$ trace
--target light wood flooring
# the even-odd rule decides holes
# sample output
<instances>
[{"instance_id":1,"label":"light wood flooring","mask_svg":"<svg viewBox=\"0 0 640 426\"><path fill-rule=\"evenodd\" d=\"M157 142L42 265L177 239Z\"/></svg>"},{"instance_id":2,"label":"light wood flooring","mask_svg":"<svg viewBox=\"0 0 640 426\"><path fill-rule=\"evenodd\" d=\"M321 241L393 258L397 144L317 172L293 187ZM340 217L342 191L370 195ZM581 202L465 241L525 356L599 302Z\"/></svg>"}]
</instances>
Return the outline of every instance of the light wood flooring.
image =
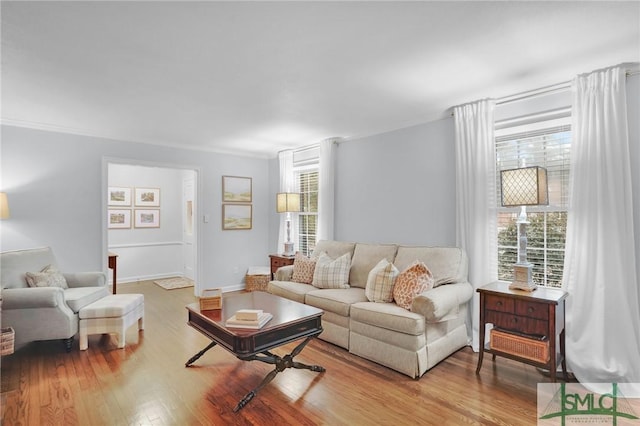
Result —
<instances>
[{"instance_id":1,"label":"light wood flooring","mask_svg":"<svg viewBox=\"0 0 640 426\"><path fill-rule=\"evenodd\" d=\"M191 287L167 291L149 281L118 285L118 293L142 293L145 297L145 330L139 333L134 325L127 332L125 349L118 349L112 336L89 336L89 350L79 351L77 336L72 351L67 354L61 341L35 342L1 359L1 409L2 425L294 425L450 425L471 424L536 425L536 384L549 380L532 367L501 358L494 362L487 356L480 375L475 374L477 355L468 347L457 352L416 380L351 354L341 348L317 339L309 344L296 359L307 364L320 364L328 370L323 373L290 369L279 374L238 414L232 411L238 401L256 386L273 367L260 362L242 362L220 347L214 347L187 369L183 364L210 341L187 324L185 305L196 300ZM295 343L273 350L282 355L291 352Z\"/></svg>"}]
</instances>

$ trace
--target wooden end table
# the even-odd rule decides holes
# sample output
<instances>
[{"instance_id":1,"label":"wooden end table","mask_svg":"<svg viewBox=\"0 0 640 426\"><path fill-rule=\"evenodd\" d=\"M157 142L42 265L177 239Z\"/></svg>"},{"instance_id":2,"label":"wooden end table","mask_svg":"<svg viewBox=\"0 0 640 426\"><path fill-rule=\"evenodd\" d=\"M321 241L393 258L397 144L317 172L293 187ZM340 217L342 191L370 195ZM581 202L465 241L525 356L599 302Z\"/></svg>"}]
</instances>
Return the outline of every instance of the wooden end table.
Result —
<instances>
[{"instance_id":1,"label":"wooden end table","mask_svg":"<svg viewBox=\"0 0 640 426\"><path fill-rule=\"evenodd\" d=\"M269 373L258 386L242 398L233 411L236 412L243 408L255 395L279 373L288 368L307 369L316 372L324 372L326 368L316 365L307 365L293 360L309 342L323 331L321 323L322 310L264 292L258 291L223 297L222 310L201 310L198 303L187 305L188 317L188 324L212 340L209 345L189 359L184 365L188 367L210 349L218 344L243 361L259 361L274 365L274 370ZM225 321L241 309L259 309L272 314L273 318L260 329L254 330L225 327ZM272 349L300 339L304 339L291 353L282 357L270 352Z\"/></svg>"},{"instance_id":2,"label":"wooden end table","mask_svg":"<svg viewBox=\"0 0 640 426\"><path fill-rule=\"evenodd\" d=\"M271 277L273 280L274 275L278 268L283 266L294 265L295 255L291 256L282 255L278 254L272 254L268 256L270 257Z\"/></svg>"},{"instance_id":3,"label":"wooden end table","mask_svg":"<svg viewBox=\"0 0 640 426\"><path fill-rule=\"evenodd\" d=\"M511 290L508 283L494 282L478 289L480 296L480 310L479 341L482 346L480 349L476 374L480 372L485 352L493 354L494 361L497 355L549 370L551 382L555 382L557 365L561 363L565 381L567 381L565 350L565 299L568 294L560 289L540 287L531 292L520 290ZM485 345L485 330L488 323L502 330L517 333L520 337L536 339L540 336L547 336L549 345L549 360L545 363L493 348L489 344Z\"/></svg>"}]
</instances>

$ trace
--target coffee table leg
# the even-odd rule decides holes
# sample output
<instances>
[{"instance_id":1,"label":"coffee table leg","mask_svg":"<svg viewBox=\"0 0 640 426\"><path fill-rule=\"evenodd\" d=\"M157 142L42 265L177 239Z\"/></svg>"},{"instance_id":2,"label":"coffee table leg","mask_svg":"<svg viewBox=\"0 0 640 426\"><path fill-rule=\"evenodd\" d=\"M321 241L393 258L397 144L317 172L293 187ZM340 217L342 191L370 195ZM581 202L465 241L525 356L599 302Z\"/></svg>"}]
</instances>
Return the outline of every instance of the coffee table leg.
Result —
<instances>
[{"instance_id":1,"label":"coffee table leg","mask_svg":"<svg viewBox=\"0 0 640 426\"><path fill-rule=\"evenodd\" d=\"M262 354L239 358L245 361L257 360L266 363L275 365L275 369L270 372L257 387L247 394L237 405L232 411L237 412L245 406L256 395L259 390L275 378L278 373L288 368L307 369L316 372L323 372L327 371L324 367L316 365L308 365L299 362L293 361L293 357L299 354L314 336L308 337L293 350L291 354L281 357L265 350Z\"/></svg>"},{"instance_id":2,"label":"coffee table leg","mask_svg":"<svg viewBox=\"0 0 640 426\"><path fill-rule=\"evenodd\" d=\"M206 352L214 346L216 345L216 341L212 341L209 345L199 352L192 357L185 363L185 367L189 366L198 359Z\"/></svg>"}]
</instances>

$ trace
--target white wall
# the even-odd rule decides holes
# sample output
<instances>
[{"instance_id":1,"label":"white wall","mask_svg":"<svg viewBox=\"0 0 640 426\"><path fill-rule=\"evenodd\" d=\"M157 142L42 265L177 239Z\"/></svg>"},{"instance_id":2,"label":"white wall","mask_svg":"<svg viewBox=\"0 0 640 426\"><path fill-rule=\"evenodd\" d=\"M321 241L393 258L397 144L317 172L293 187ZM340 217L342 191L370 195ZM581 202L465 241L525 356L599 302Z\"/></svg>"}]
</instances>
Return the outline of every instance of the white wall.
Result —
<instances>
[{"instance_id":1,"label":"white wall","mask_svg":"<svg viewBox=\"0 0 640 426\"><path fill-rule=\"evenodd\" d=\"M106 212L103 188L107 177L102 163L105 158L132 159L141 163L148 162L165 167L198 170L199 207L200 285L205 288L220 287L231 289L241 287L248 266L268 264L269 215L269 160L179 149L8 126L1 126L2 154L1 160L2 190L8 193L12 217L8 220L3 220L0 235L0 250L7 250L43 246L52 246L61 269L67 271L106 270L107 235L105 226ZM245 176L253 178L253 229L240 231L222 231L221 183L223 175ZM209 215L209 223L203 223L203 215Z\"/></svg>"},{"instance_id":2,"label":"white wall","mask_svg":"<svg viewBox=\"0 0 640 426\"><path fill-rule=\"evenodd\" d=\"M131 210L132 226L127 229L112 229L108 231L108 249L118 255L118 282L125 282L175 276L182 276L184 271L183 246L182 190L185 173L195 174L194 172L161 167L150 167L110 163L108 167L108 186L131 188L132 194L132 206L115 208ZM160 226L156 228L136 228L132 222L136 208L133 198L134 188L157 188L160 192Z\"/></svg>"},{"instance_id":3,"label":"white wall","mask_svg":"<svg viewBox=\"0 0 640 426\"><path fill-rule=\"evenodd\" d=\"M395 243L413 245L449 246L455 244L455 165L454 128L452 119L444 119L387 133L340 143L337 150L335 216L335 236L336 240L379 243Z\"/></svg>"}]
</instances>

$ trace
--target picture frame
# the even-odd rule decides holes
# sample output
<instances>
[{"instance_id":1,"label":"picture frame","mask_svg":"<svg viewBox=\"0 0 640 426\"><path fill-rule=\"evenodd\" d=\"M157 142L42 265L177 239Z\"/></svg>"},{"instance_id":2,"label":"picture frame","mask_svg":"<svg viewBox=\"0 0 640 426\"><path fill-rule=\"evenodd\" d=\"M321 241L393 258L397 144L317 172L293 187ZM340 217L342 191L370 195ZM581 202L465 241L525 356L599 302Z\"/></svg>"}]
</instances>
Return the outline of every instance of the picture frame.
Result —
<instances>
[{"instance_id":1,"label":"picture frame","mask_svg":"<svg viewBox=\"0 0 640 426\"><path fill-rule=\"evenodd\" d=\"M131 229L131 209L108 209L108 229Z\"/></svg>"},{"instance_id":2,"label":"picture frame","mask_svg":"<svg viewBox=\"0 0 640 426\"><path fill-rule=\"evenodd\" d=\"M252 202L252 177L222 176L222 186L223 202L230 202L234 203L243 202Z\"/></svg>"},{"instance_id":3,"label":"picture frame","mask_svg":"<svg viewBox=\"0 0 640 426\"><path fill-rule=\"evenodd\" d=\"M127 187L108 187L108 206L131 206L131 188Z\"/></svg>"},{"instance_id":4,"label":"picture frame","mask_svg":"<svg viewBox=\"0 0 640 426\"><path fill-rule=\"evenodd\" d=\"M135 209L134 218L134 228L160 228L160 209Z\"/></svg>"},{"instance_id":5,"label":"picture frame","mask_svg":"<svg viewBox=\"0 0 640 426\"><path fill-rule=\"evenodd\" d=\"M222 230L248 230L252 229L252 204L223 204L222 220Z\"/></svg>"},{"instance_id":6,"label":"picture frame","mask_svg":"<svg viewBox=\"0 0 640 426\"><path fill-rule=\"evenodd\" d=\"M160 188L153 188L135 187L135 206L146 207L160 207Z\"/></svg>"}]
</instances>

